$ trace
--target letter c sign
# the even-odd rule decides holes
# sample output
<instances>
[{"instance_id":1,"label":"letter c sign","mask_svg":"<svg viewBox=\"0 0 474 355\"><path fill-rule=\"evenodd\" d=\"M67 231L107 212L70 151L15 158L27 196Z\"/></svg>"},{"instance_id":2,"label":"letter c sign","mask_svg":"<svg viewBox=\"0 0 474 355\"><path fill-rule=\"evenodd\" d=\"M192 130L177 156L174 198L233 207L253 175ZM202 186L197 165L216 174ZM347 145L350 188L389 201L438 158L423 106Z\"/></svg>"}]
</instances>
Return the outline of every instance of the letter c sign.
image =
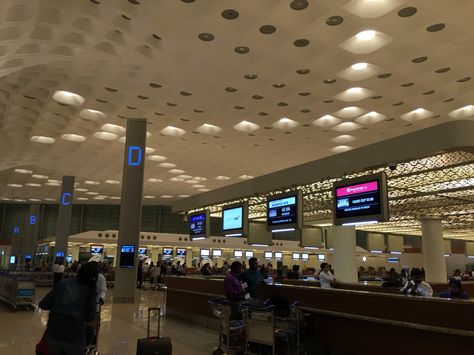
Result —
<instances>
[{"instance_id":1,"label":"letter c sign","mask_svg":"<svg viewBox=\"0 0 474 355\"><path fill-rule=\"evenodd\" d=\"M72 194L69 192L64 192L62 195L61 201L62 205L67 206L67 205L71 205L72 201L71 202Z\"/></svg>"}]
</instances>

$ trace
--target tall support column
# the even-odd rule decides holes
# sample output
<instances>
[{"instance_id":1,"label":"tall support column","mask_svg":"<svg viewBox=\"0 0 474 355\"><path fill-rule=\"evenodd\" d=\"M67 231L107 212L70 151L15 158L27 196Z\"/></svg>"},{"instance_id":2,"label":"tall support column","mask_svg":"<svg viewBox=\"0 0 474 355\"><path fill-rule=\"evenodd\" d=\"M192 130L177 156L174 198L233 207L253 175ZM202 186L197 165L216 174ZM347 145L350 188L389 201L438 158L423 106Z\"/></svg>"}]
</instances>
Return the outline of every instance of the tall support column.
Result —
<instances>
[{"instance_id":1,"label":"tall support column","mask_svg":"<svg viewBox=\"0 0 474 355\"><path fill-rule=\"evenodd\" d=\"M22 248L22 262L25 263L26 261L26 257L29 255L32 261L35 253L35 249L38 231L39 215L39 204L32 204L30 207L30 211L28 217L24 230L24 242Z\"/></svg>"},{"instance_id":2,"label":"tall support column","mask_svg":"<svg viewBox=\"0 0 474 355\"><path fill-rule=\"evenodd\" d=\"M144 160L146 144L146 119L128 119L127 126L124 162L122 185L121 206L120 212L118 241L117 250L117 260L114 290L114 303L134 303L137 276L138 250L140 231L142 199L143 188ZM135 250L133 267L121 267L121 245L134 245Z\"/></svg>"},{"instance_id":3,"label":"tall support column","mask_svg":"<svg viewBox=\"0 0 474 355\"><path fill-rule=\"evenodd\" d=\"M346 283L357 283L358 279L356 257L356 234L354 226L333 226L332 230L333 236L333 244L334 250L333 267L335 271L335 280Z\"/></svg>"},{"instance_id":4,"label":"tall support column","mask_svg":"<svg viewBox=\"0 0 474 355\"><path fill-rule=\"evenodd\" d=\"M75 176L63 176L62 180L61 193L59 197L59 208L56 229L55 255L59 255L56 253L64 253L63 256L67 256L68 240L70 229L72 210L72 204Z\"/></svg>"},{"instance_id":5,"label":"tall support column","mask_svg":"<svg viewBox=\"0 0 474 355\"><path fill-rule=\"evenodd\" d=\"M434 282L447 283L447 276L446 263L444 255L444 244L441 218L437 216L427 216L421 218L422 234L423 256L427 282Z\"/></svg>"}]
</instances>

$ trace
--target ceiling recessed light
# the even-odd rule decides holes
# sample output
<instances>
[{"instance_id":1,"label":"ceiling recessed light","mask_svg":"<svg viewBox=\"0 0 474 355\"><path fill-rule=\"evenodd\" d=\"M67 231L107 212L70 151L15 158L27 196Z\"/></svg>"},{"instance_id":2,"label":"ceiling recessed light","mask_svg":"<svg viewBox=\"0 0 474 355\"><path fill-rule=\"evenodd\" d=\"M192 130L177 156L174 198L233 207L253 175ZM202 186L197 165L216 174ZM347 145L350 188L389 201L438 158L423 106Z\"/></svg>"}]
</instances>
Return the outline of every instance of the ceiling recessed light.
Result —
<instances>
[{"instance_id":1,"label":"ceiling recessed light","mask_svg":"<svg viewBox=\"0 0 474 355\"><path fill-rule=\"evenodd\" d=\"M186 198L190 197L190 195L178 195L179 198Z\"/></svg>"},{"instance_id":2,"label":"ceiling recessed light","mask_svg":"<svg viewBox=\"0 0 474 355\"><path fill-rule=\"evenodd\" d=\"M86 197L76 197L75 199L78 200L83 201L90 200Z\"/></svg>"},{"instance_id":3,"label":"ceiling recessed light","mask_svg":"<svg viewBox=\"0 0 474 355\"><path fill-rule=\"evenodd\" d=\"M368 64L369 63L362 62L360 63L358 63L351 65L351 68L355 70L363 70L367 68Z\"/></svg>"},{"instance_id":4,"label":"ceiling recessed light","mask_svg":"<svg viewBox=\"0 0 474 355\"><path fill-rule=\"evenodd\" d=\"M56 140L54 138L43 136L32 136L30 139L31 141L39 143L47 144L51 144L55 143Z\"/></svg>"},{"instance_id":5,"label":"ceiling recessed light","mask_svg":"<svg viewBox=\"0 0 474 355\"><path fill-rule=\"evenodd\" d=\"M26 200L25 199L15 198L14 201L19 202L26 202Z\"/></svg>"},{"instance_id":6,"label":"ceiling recessed light","mask_svg":"<svg viewBox=\"0 0 474 355\"><path fill-rule=\"evenodd\" d=\"M193 179L188 179L190 180L186 180L185 183L189 184L193 185L191 184L195 184L199 183L199 180Z\"/></svg>"},{"instance_id":7,"label":"ceiling recessed light","mask_svg":"<svg viewBox=\"0 0 474 355\"><path fill-rule=\"evenodd\" d=\"M161 130L161 132L163 135L172 136L181 136L185 134L187 132L183 129L172 126L168 126Z\"/></svg>"},{"instance_id":8,"label":"ceiling recessed light","mask_svg":"<svg viewBox=\"0 0 474 355\"><path fill-rule=\"evenodd\" d=\"M276 27L272 25L264 25L260 27L260 32L264 34L271 34L275 32L276 31Z\"/></svg>"},{"instance_id":9,"label":"ceiling recessed light","mask_svg":"<svg viewBox=\"0 0 474 355\"><path fill-rule=\"evenodd\" d=\"M361 41L368 41L374 39L376 35L376 32L373 30L366 30L358 33L357 32L356 38Z\"/></svg>"},{"instance_id":10,"label":"ceiling recessed light","mask_svg":"<svg viewBox=\"0 0 474 355\"><path fill-rule=\"evenodd\" d=\"M290 8L297 11L303 10L307 8L309 4L307 0L292 0L290 4Z\"/></svg>"},{"instance_id":11,"label":"ceiling recessed light","mask_svg":"<svg viewBox=\"0 0 474 355\"><path fill-rule=\"evenodd\" d=\"M55 91L52 97L56 101L62 104L77 106L78 106L82 105L85 100L83 97L77 94L71 92L65 91Z\"/></svg>"},{"instance_id":12,"label":"ceiling recessed light","mask_svg":"<svg viewBox=\"0 0 474 355\"><path fill-rule=\"evenodd\" d=\"M340 132L347 132L355 130L361 127L359 124L352 122L343 122L331 128L333 129Z\"/></svg>"},{"instance_id":13,"label":"ceiling recessed light","mask_svg":"<svg viewBox=\"0 0 474 355\"><path fill-rule=\"evenodd\" d=\"M417 13L417 8L413 7L407 7L403 8L398 11L398 15L401 17L408 17L412 16Z\"/></svg>"},{"instance_id":14,"label":"ceiling recessed light","mask_svg":"<svg viewBox=\"0 0 474 355\"><path fill-rule=\"evenodd\" d=\"M97 121L101 120L106 119L107 116L102 112L97 110L89 109L85 109L81 111L80 110L79 116L85 120L92 121Z\"/></svg>"},{"instance_id":15,"label":"ceiling recessed light","mask_svg":"<svg viewBox=\"0 0 474 355\"><path fill-rule=\"evenodd\" d=\"M372 111L370 112L365 114L355 119L356 123L360 123L365 125L372 124L382 121L386 119L386 116L382 114Z\"/></svg>"},{"instance_id":16,"label":"ceiling recessed light","mask_svg":"<svg viewBox=\"0 0 474 355\"><path fill-rule=\"evenodd\" d=\"M254 178L254 177L250 175L244 175L246 174L242 175L238 177L239 179L246 180Z\"/></svg>"},{"instance_id":17,"label":"ceiling recessed light","mask_svg":"<svg viewBox=\"0 0 474 355\"><path fill-rule=\"evenodd\" d=\"M249 133L259 129L259 125L256 124L248 121L247 121L244 120L239 123L233 126L234 129L242 132Z\"/></svg>"},{"instance_id":18,"label":"ceiling recessed light","mask_svg":"<svg viewBox=\"0 0 474 355\"><path fill-rule=\"evenodd\" d=\"M61 184L57 182L52 181L48 181L44 184L50 186L60 186Z\"/></svg>"},{"instance_id":19,"label":"ceiling recessed light","mask_svg":"<svg viewBox=\"0 0 474 355\"><path fill-rule=\"evenodd\" d=\"M183 182L184 180L184 179L176 177L173 177L169 179L170 181L175 182Z\"/></svg>"},{"instance_id":20,"label":"ceiling recessed light","mask_svg":"<svg viewBox=\"0 0 474 355\"><path fill-rule=\"evenodd\" d=\"M87 138L81 135L71 134L63 134L61 137L61 139L72 142L75 142L80 143L85 141L86 139Z\"/></svg>"},{"instance_id":21,"label":"ceiling recessed light","mask_svg":"<svg viewBox=\"0 0 474 355\"><path fill-rule=\"evenodd\" d=\"M190 187L194 188L205 188L205 185L199 184L195 184Z\"/></svg>"},{"instance_id":22,"label":"ceiling recessed light","mask_svg":"<svg viewBox=\"0 0 474 355\"><path fill-rule=\"evenodd\" d=\"M149 157L148 155L146 159L152 161L164 161L168 158L163 156L157 155L150 155Z\"/></svg>"},{"instance_id":23,"label":"ceiling recessed light","mask_svg":"<svg viewBox=\"0 0 474 355\"><path fill-rule=\"evenodd\" d=\"M31 175L33 172L31 170L21 169L14 169L15 174L16 173L23 174Z\"/></svg>"},{"instance_id":24,"label":"ceiling recessed light","mask_svg":"<svg viewBox=\"0 0 474 355\"><path fill-rule=\"evenodd\" d=\"M39 179L48 180L49 177L45 175L34 174L33 173L32 178Z\"/></svg>"},{"instance_id":25,"label":"ceiling recessed light","mask_svg":"<svg viewBox=\"0 0 474 355\"><path fill-rule=\"evenodd\" d=\"M151 195L150 195L147 195L143 196L143 198L148 199L153 199L156 197Z\"/></svg>"},{"instance_id":26,"label":"ceiling recessed light","mask_svg":"<svg viewBox=\"0 0 474 355\"><path fill-rule=\"evenodd\" d=\"M296 127L299 126L299 122L296 121L288 118L281 118L281 119L273 123L272 126L279 129L291 129Z\"/></svg>"},{"instance_id":27,"label":"ceiling recessed light","mask_svg":"<svg viewBox=\"0 0 474 355\"><path fill-rule=\"evenodd\" d=\"M150 147L146 147L145 152L147 153L145 154L150 154L156 151L155 150L155 149Z\"/></svg>"},{"instance_id":28,"label":"ceiling recessed light","mask_svg":"<svg viewBox=\"0 0 474 355\"><path fill-rule=\"evenodd\" d=\"M357 117L365 113L366 111L365 109L358 107L354 106L350 106L342 109L334 113L335 116L345 119L348 119Z\"/></svg>"},{"instance_id":29,"label":"ceiling recessed light","mask_svg":"<svg viewBox=\"0 0 474 355\"><path fill-rule=\"evenodd\" d=\"M325 115L320 118L313 121L313 124L320 127L327 128L335 125L341 122L342 120L336 117L329 115Z\"/></svg>"},{"instance_id":30,"label":"ceiling recessed light","mask_svg":"<svg viewBox=\"0 0 474 355\"><path fill-rule=\"evenodd\" d=\"M239 12L233 9L226 9L221 12L222 17L229 20L233 20L239 17Z\"/></svg>"},{"instance_id":31,"label":"ceiling recessed light","mask_svg":"<svg viewBox=\"0 0 474 355\"><path fill-rule=\"evenodd\" d=\"M99 195L99 193L98 192L94 192L90 191L85 193L88 195Z\"/></svg>"},{"instance_id":32,"label":"ceiling recessed light","mask_svg":"<svg viewBox=\"0 0 474 355\"><path fill-rule=\"evenodd\" d=\"M6 185L9 187L11 187L20 188L24 186L21 184L10 183Z\"/></svg>"},{"instance_id":33,"label":"ceiling recessed light","mask_svg":"<svg viewBox=\"0 0 474 355\"><path fill-rule=\"evenodd\" d=\"M117 196L116 196L113 196L109 197L109 199L114 200L119 200L122 198Z\"/></svg>"},{"instance_id":34,"label":"ceiling recessed light","mask_svg":"<svg viewBox=\"0 0 474 355\"><path fill-rule=\"evenodd\" d=\"M89 185L98 185L101 183L97 181L87 180L83 183Z\"/></svg>"},{"instance_id":35,"label":"ceiling recessed light","mask_svg":"<svg viewBox=\"0 0 474 355\"><path fill-rule=\"evenodd\" d=\"M120 184L120 181L116 180L105 180L105 183L109 184L116 185Z\"/></svg>"},{"instance_id":36,"label":"ceiling recessed light","mask_svg":"<svg viewBox=\"0 0 474 355\"><path fill-rule=\"evenodd\" d=\"M168 171L168 173L177 174L181 174L185 172L184 170L178 169L172 169Z\"/></svg>"},{"instance_id":37,"label":"ceiling recessed light","mask_svg":"<svg viewBox=\"0 0 474 355\"><path fill-rule=\"evenodd\" d=\"M81 188L76 188L73 190L80 192L87 192L88 190L89 189Z\"/></svg>"},{"instance_id":38,"label":"ceiling recessed light","mask_svg":"<svg viewBox=\"0 0 474 355\"><path fill-rule=\"evenodd\" d=\"M452 111L448 114L450 117L458 119L461 118L465 118L469 117L474 116L474 105L467 105L465 106L460 108Z\"/></svg>"},{"instance_id":39,"label":"ceiling recessed light","mask_svg":"<svg viewBox=\"0 0 474 355\"><path fill-rule=\"evenodd\" d=\"M338 146L331 148L332 153L333 152L340 153L348 151L354 148L351 147L346 145L340 145L342 146Z\"/></svg>"},{"instance_id":40,"label":"ceiling recessed light","mask_svg":"<svg viewBox=\"0 0 474 355\"><path fill-rule=\"evenodd\" d=\"M329 26L336 26L341 24L342 22L343 24L344 19L343 17L338 15L333 15L335 16L331 16L326 19L326 24Z\"/></svg>"},{"instance_id":41,"label":"ceiling recessed light","mask_svg":"<svg viewBox=\"0 0 474 355\"><path fill-rule=\"evenodd\" d=\"M440 31L444 29L446 25L442 23L437 23L439 24L435 24L428 27L425 29L429 32L435 32Z\"/></svg>"},{"instance_id":42,"label":"ceiling recessed light","mask_svg":"<svg viewBox=\"0 0 474 355\"><path fill-rule=\"evenodd\" d=\"M106 132L113 133L118 135L122 135L126 133L126 129L124 127L117 125L109 123L107 123L101 126L101 130Z\"/></svg>"},{"instance_id":43,"label":"ceiling recessed light","mask_svg":"<svg viewBox=\"0 0 474 355\"><path fill-rule=\"evenodd\" d=\"M103 140L112 141L117 139L118 137L118 135L113 133L105 132L97 132L92 136L95 138Z\"/></svg>"},{"instance_id":44,"label":"ceiling recessed light","mask_svg":"<svg viewBox=\"0 0 474 355\"><path fill-rule=\"evenodd\" d=\"M166 199L173 198L173 196L169 195L162 195L159 197L164 198L168 198Z\"/></svg>"},{"instance_id":45,"label":"ceiling recessed light","mask_svg":"<svg viewBox=\"0 0 474 355\"><path fill-rule=\"evenodd\" d=\"M427 110L423 108L418 108L405 114L401 116L402 119L411 122L418 121L433 116L433 112Z\"/></svg>"},{"instance_id":46,"label":"ceiling recessed light","mask_svg":"<svg viewBox=\"0 0 474 355\"><path fill-rule=\"evenodd\" d=\"M44 198L45 201L48 201L53 202L57 200L54 198Z\"/></svg>"},{"instance_id":47,"label":"ceiling recessed light","mask_svg":"<svg viewBox=\"0 0 474 355\"><path fill-rule=\"evenodd\" d=\"M186 180L192 179L192 176L188 175L180 175L176 177Z\"/></svg>"},{"instance_id":48,"label":"ceiling recessed light","mask_svg":"<svg viewBox=\"0 0 474 355\"><path fill-rule=\"evenodd\" d=\"M161 179L151 178L147 179L147 182L154 183L161 183L162 181Z\"/></svg>"},{"instance_id":49,"label":"ceiling recessed light","mask_svg":"<svg viewBox=\"0 0 474 355\"><path fill-rule=\"evenodd\" d=\"M211 190L206 188L202 188L197 190L200 192L207 192Z\"/></svg>"},{"instance_id":50,"label":"ceiling recessed light","mask_svg":"<svg viewBox=\"0 0 474 355\"><path fill-rule=\"evenodd\" d=\"M226 176L218 176L214 178L216 179L214 180L225 181L230 180L230 177Z\"/></svg>"},{"instance_id":51,"label":"ceiling recessed light","mask_svg":"<svg viewBox=\"0 0 474 355\"><path fill-rule=\"evenodd\" d=\"M167 168L172 168L176 167L176 164L170 163L162 163L158 164L158 167Z\"/></svg>"},{"instance_id":52,"label":"ceiling recessed light","mask_svg":"<svg viewBox=\"0 0 474 355\"><path fill-rule=\"evenodd\" d=\"M234 51L239 54L245 54L249 52L251 50L248 47L244 46L238 46L234 48Z\"/></svg>"},{"instance_id":53,"label":"ceiling recessed light","mask_svg":"<svg viewBox=\"0 0 474 355\"><path fill-rule=\"evenodd\" d=\"M42 200L40 199L34 198L30 198L27 200L34 202L39 202Z\"/></svg>"},{"instance_id":54,"label":"ceiling recessed light","mask_svg":"<svg viewBox=\"0 0 474 355\"><path fill-rule=\"evenodd\" d=\"M216 134L223 130L219 127L214 125L205 123L197 128L196 131L200 133L209 134Z\"/></svg>"},{"instance_id":55,"label":"ceiling recessed light","mask_svg":"<svg viewBox=\"0 0 474 355\"><path fill-rule=\"evenodd\" d=\"M35 183L26 183L25 186L34 187L41 187L41 184Z\"/></svg>"},{"instance_id":56,"label":"ceiling recessed light","mask_svg":"<svg viewBox=\"0 0 474 355\"><path fill-rule=\"evenodd\" d=\"M214 40L215 37L214 36L212 33L200 33L198 37L203 41L210 41Z\"/></svg>"},{"instance_id":57,"label":"ceiling recessed light","mask_svg":"<svg viewBox=\"0 0 474 355\"><path fill-rule=\"evenodd\" d=\"M332 138L331 141L337 144L346 144L356 140L356 137L351 135L339 135L339 136Z\"/></svg>"}]
</instances>

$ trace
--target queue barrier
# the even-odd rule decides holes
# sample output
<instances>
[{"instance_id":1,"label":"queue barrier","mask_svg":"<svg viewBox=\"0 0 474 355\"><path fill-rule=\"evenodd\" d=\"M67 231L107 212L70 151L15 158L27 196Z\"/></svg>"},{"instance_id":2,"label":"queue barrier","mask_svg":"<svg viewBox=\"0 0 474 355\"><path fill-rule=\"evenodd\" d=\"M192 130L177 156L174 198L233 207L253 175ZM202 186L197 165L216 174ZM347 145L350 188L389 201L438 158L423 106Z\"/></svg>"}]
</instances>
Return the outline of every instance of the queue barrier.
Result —
<instances>
[{"instance_id":1,"label":"queue barrier","mask_svg":"<svg viewBox=\"0 0 474 355\"><path fill-rule=\"evenodd\" d=\"M1 272L0 275L0 299L14 307L15 310L20 306L25 306L34 309L35 289L35 285L33 281L29 278L24 276L12 275L9 273L5 273Z\"/></svg>"}]
</instances>

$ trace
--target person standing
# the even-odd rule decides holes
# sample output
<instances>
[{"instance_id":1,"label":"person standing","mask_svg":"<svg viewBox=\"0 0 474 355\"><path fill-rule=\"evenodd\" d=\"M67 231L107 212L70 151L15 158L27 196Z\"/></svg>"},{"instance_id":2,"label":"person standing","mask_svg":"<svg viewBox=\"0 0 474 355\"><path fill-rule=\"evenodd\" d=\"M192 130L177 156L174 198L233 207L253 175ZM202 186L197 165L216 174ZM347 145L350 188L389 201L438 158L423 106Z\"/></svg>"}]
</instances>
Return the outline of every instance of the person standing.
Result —
<instances>
[{"instance_id":1,"label":"person standing","mask_svg":"<svg viewBox=\"0 0 474 355\"><path fill-rule=\"evenodd\" d=\"M56 259L56 261L52 268L53 274L53 287L54 287L61 282L65 269L65 265L64 267L63 262Z\"/></svg>"},{"instance_id":2,"label":"person standing","mask_svg":"<svg viewBox=\"0 0 474 355\"><path fill-rule=\"evenodd\" d=\"M259 270L258 259L254 257L249 259L249 268L241 273L241 281L247 284L247 290L250 295L250 297L254 298L258 298L261 285L264 281L263 277Z\"/></svg>"},{"instance_id":3,"label":"person standing","mask_svg":"<svg viewBox=\"0 0 474 355\"><path fill-rule=\"evenodd\" d=\"M44 310L50 310L47 326L44 337L47 344L48 353L52 355L83 355L85 351L86 341L86 322L90 322L94 320L96 316L96 287L98 276L97 266L87 262L79 271L77 277L60 283L47 294L39 303L39 307Z\"/></svg>"},{"instance_id":4,"label":"person standing","mask_svg":"<svg viewBox=\"0 0 474 355\"><path fill-rule=\"evenodd\" d=\"M321 287L322 288L333 288L335 284L335 280L334 276L330 270L330 265L327 263L322 263L321 266L321 270L319 273L319 279Z\"/></svg>"},{"instance_id":5,"label":"person standing","mask_svg":"<svg viewBox=\"0 0 474 355\"><path fill-rule=\"evenodd\" d=\"M142 288L143 280L143 262L141 259L140 261L137 268L137 288Z\"/></svg>"}]
</instances>

